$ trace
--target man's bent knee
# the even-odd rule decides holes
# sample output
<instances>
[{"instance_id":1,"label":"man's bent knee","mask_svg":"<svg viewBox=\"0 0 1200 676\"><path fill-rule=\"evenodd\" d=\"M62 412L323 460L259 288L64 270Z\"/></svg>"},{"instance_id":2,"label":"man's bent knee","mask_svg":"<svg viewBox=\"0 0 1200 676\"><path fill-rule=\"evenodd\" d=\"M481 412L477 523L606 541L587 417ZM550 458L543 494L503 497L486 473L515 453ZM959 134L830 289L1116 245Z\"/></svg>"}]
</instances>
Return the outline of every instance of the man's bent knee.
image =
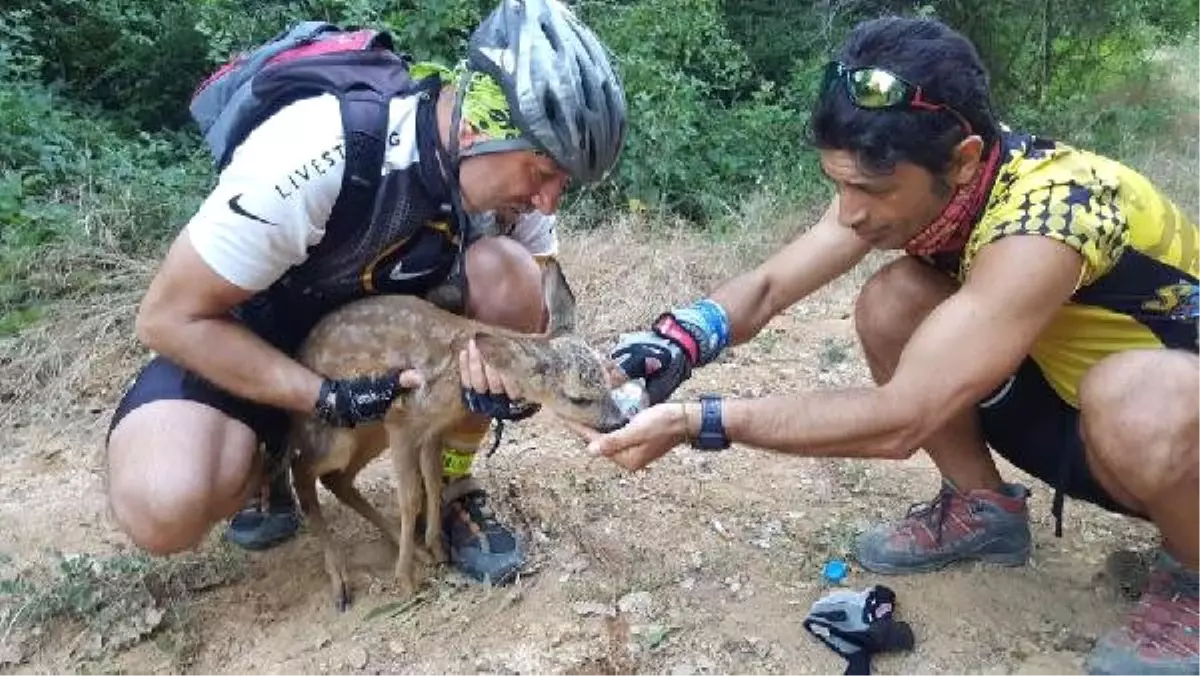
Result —
<instances>
[{"instance_id":1,"label":"man's bent knee","mask_svg":"<svg viewBox=\"0 0 1200 676\"><path fill-rule=\"evenodd\" d=\"M541 279L541 270L533 256L519 243L507 237L489 237L480 240L469 248L466 258L466 270L468 285L467 306L472 317L486 323L530 333L540 332L545 328L546 316Z\"/></svg>"},{"instance_id":2,"label":"man's bent knee","mask_svg":"<svg viewBox=\"0 0 1200 676\"><path fill-rule=\"evenodd\" d=\"M217 520L236 511L253 485L257 440L250 428L201 403L178 400L148 402L128 413L113 429L108 446L108 498L113 519L135 544L154 554L166 554L188 549L199 543Z\"/></svg>"},{"instance_id":3,"label":"man's bent knee","mask_svg":"<svg viewBox=\"0 0 1200 676\"><path fill-rule=\"evenodd\" d=\"M879 270L864 284L856 301L854 317L856 330L866 350L900 351L924 318L939 304L955 292L957 284L946 275L910 257L904 257L890 263Z\"/></svg>"},{"instance_id":4,"label":"man's bent knee","mask_svg":"<svg viewBox=\"0 0 1200 676\"><path fill-rule=\"evenodd\" d=\"M1196 478L1199 449L1196 433L1200 420L1200 362L1193 353L1163 349L1125 352L1105 359L1087 373L1080 384L1081 430L1089 453L1120 479L1122 486L1141 501L1183 480Z\"/></svg>"}]
</instances>

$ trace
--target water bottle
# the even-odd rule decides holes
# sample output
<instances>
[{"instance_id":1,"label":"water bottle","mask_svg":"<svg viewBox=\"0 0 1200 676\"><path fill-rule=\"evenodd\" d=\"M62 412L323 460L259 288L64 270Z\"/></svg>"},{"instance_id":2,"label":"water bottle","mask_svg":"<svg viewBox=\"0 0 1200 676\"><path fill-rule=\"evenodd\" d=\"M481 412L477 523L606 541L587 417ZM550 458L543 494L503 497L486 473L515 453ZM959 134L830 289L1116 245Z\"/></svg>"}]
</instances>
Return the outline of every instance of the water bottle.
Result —
<instances>
[{"instance_id":1,"label":"water bottle","mask_svg":"<svg viewBox=\"0 0 1200 676\"><path fill-rule=\"evenodd\" d=\"M627 420L631 419L639 412L649 406L649 398L645 390L644 379L639 378L628 381L623 385L612 390L611 394L615 403Z\"/></svg>"}]
</instances>

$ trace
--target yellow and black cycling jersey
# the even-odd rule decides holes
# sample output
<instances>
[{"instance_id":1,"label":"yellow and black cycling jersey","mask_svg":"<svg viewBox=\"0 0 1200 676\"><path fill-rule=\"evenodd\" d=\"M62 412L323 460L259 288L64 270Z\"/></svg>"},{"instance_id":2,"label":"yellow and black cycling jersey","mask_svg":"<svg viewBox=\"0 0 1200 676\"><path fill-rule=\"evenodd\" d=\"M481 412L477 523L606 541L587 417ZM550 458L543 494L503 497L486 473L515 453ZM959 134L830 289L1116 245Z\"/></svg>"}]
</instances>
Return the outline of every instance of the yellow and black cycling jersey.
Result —
<instances>
[{"instance_id":1,"label":"yellow and black cycling jersey","mask_svg":"<svg viewBox=\"0 0 1200 676\"><path fill-rule=\"evenodd\" d=\"M1009 235L1041 235L1064 243L1081 253L1082 263L1076 292L1037 340L1030 354L1061 398L1078 408L1078 385L1086 372L1106 357L1127 350L1157 348L1197 349L1198 226L1143 176L1119 162L1054 141L1011 132L1004 135L1004 151L986 207L961 253L938 260L962 283L980 251L989 244Z\"/></svg>"}]
</instances>

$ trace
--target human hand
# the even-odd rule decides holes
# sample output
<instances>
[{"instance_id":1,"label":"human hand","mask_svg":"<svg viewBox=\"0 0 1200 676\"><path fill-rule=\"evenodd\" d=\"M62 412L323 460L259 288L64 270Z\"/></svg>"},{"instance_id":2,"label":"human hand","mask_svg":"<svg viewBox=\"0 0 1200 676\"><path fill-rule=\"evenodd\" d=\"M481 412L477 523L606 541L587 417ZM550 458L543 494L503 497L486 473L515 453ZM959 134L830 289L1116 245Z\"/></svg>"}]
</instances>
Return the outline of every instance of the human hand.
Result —
<instances>
[{"instance_id":1,"label":"human hand","mask_svg":"<svg viewBox=\"0 0 1200 676\"><path fill-rule=\"evenodd\" d=\"M353 427L365 422L372 422L382 418L395 400L403 391L412 390L424 384L424 377L418 370L392 370L382 376L363 376L351 379L324 379L314 410L317 417L329 424L340 427Z\"/></svg>"},{"instance_id":2,"label":"human hand","mask_svg":"<svg viewBox=\"0 0 1200 676\"><path fill-rule=\"evenodd\" d=\"M520 420L531 416L539 410L540 406L522 400L519 384L485 363L473 338L459 354L460 375L464 403L470 411L492 418L506 420Z\"/></svg>"},{"instance_id":3,"label":"human hand","mask_svg":"<svg viewBox=\"0 0 1200 676\"><path fill-rule=\"evenodd\" d=\"M673 447L688 442L688 425L685 406L679 403L668 403L650 407L633 417L628 424L618 430L604 434L575 422L563 419L566 424L588 442L588 452L609 458L619 465L630 471L642 469L662 456Z\"/></svg>"}]
</instances>

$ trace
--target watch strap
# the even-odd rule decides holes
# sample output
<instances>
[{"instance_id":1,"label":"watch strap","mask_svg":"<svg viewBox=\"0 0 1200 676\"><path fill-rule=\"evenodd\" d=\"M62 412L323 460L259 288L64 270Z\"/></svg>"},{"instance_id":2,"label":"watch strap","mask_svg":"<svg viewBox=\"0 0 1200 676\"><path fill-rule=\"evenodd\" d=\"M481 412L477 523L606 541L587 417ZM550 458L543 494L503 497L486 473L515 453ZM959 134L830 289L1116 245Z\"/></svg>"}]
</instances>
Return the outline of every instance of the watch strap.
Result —
<instances>
[{"instance_id":1,"label":"watch strap","mask_svg":"<svg viewBox=\"0 0 1200 676\"><path fill-rule=\"evenodd\" d=\"M721 396L705 394L700 396L701 410L701 422L699 434L692 444L695 448L703 450L722 450L729 447L730 442L724 428L722 417L722 400Z\"/></svg>"}]
</instances>

